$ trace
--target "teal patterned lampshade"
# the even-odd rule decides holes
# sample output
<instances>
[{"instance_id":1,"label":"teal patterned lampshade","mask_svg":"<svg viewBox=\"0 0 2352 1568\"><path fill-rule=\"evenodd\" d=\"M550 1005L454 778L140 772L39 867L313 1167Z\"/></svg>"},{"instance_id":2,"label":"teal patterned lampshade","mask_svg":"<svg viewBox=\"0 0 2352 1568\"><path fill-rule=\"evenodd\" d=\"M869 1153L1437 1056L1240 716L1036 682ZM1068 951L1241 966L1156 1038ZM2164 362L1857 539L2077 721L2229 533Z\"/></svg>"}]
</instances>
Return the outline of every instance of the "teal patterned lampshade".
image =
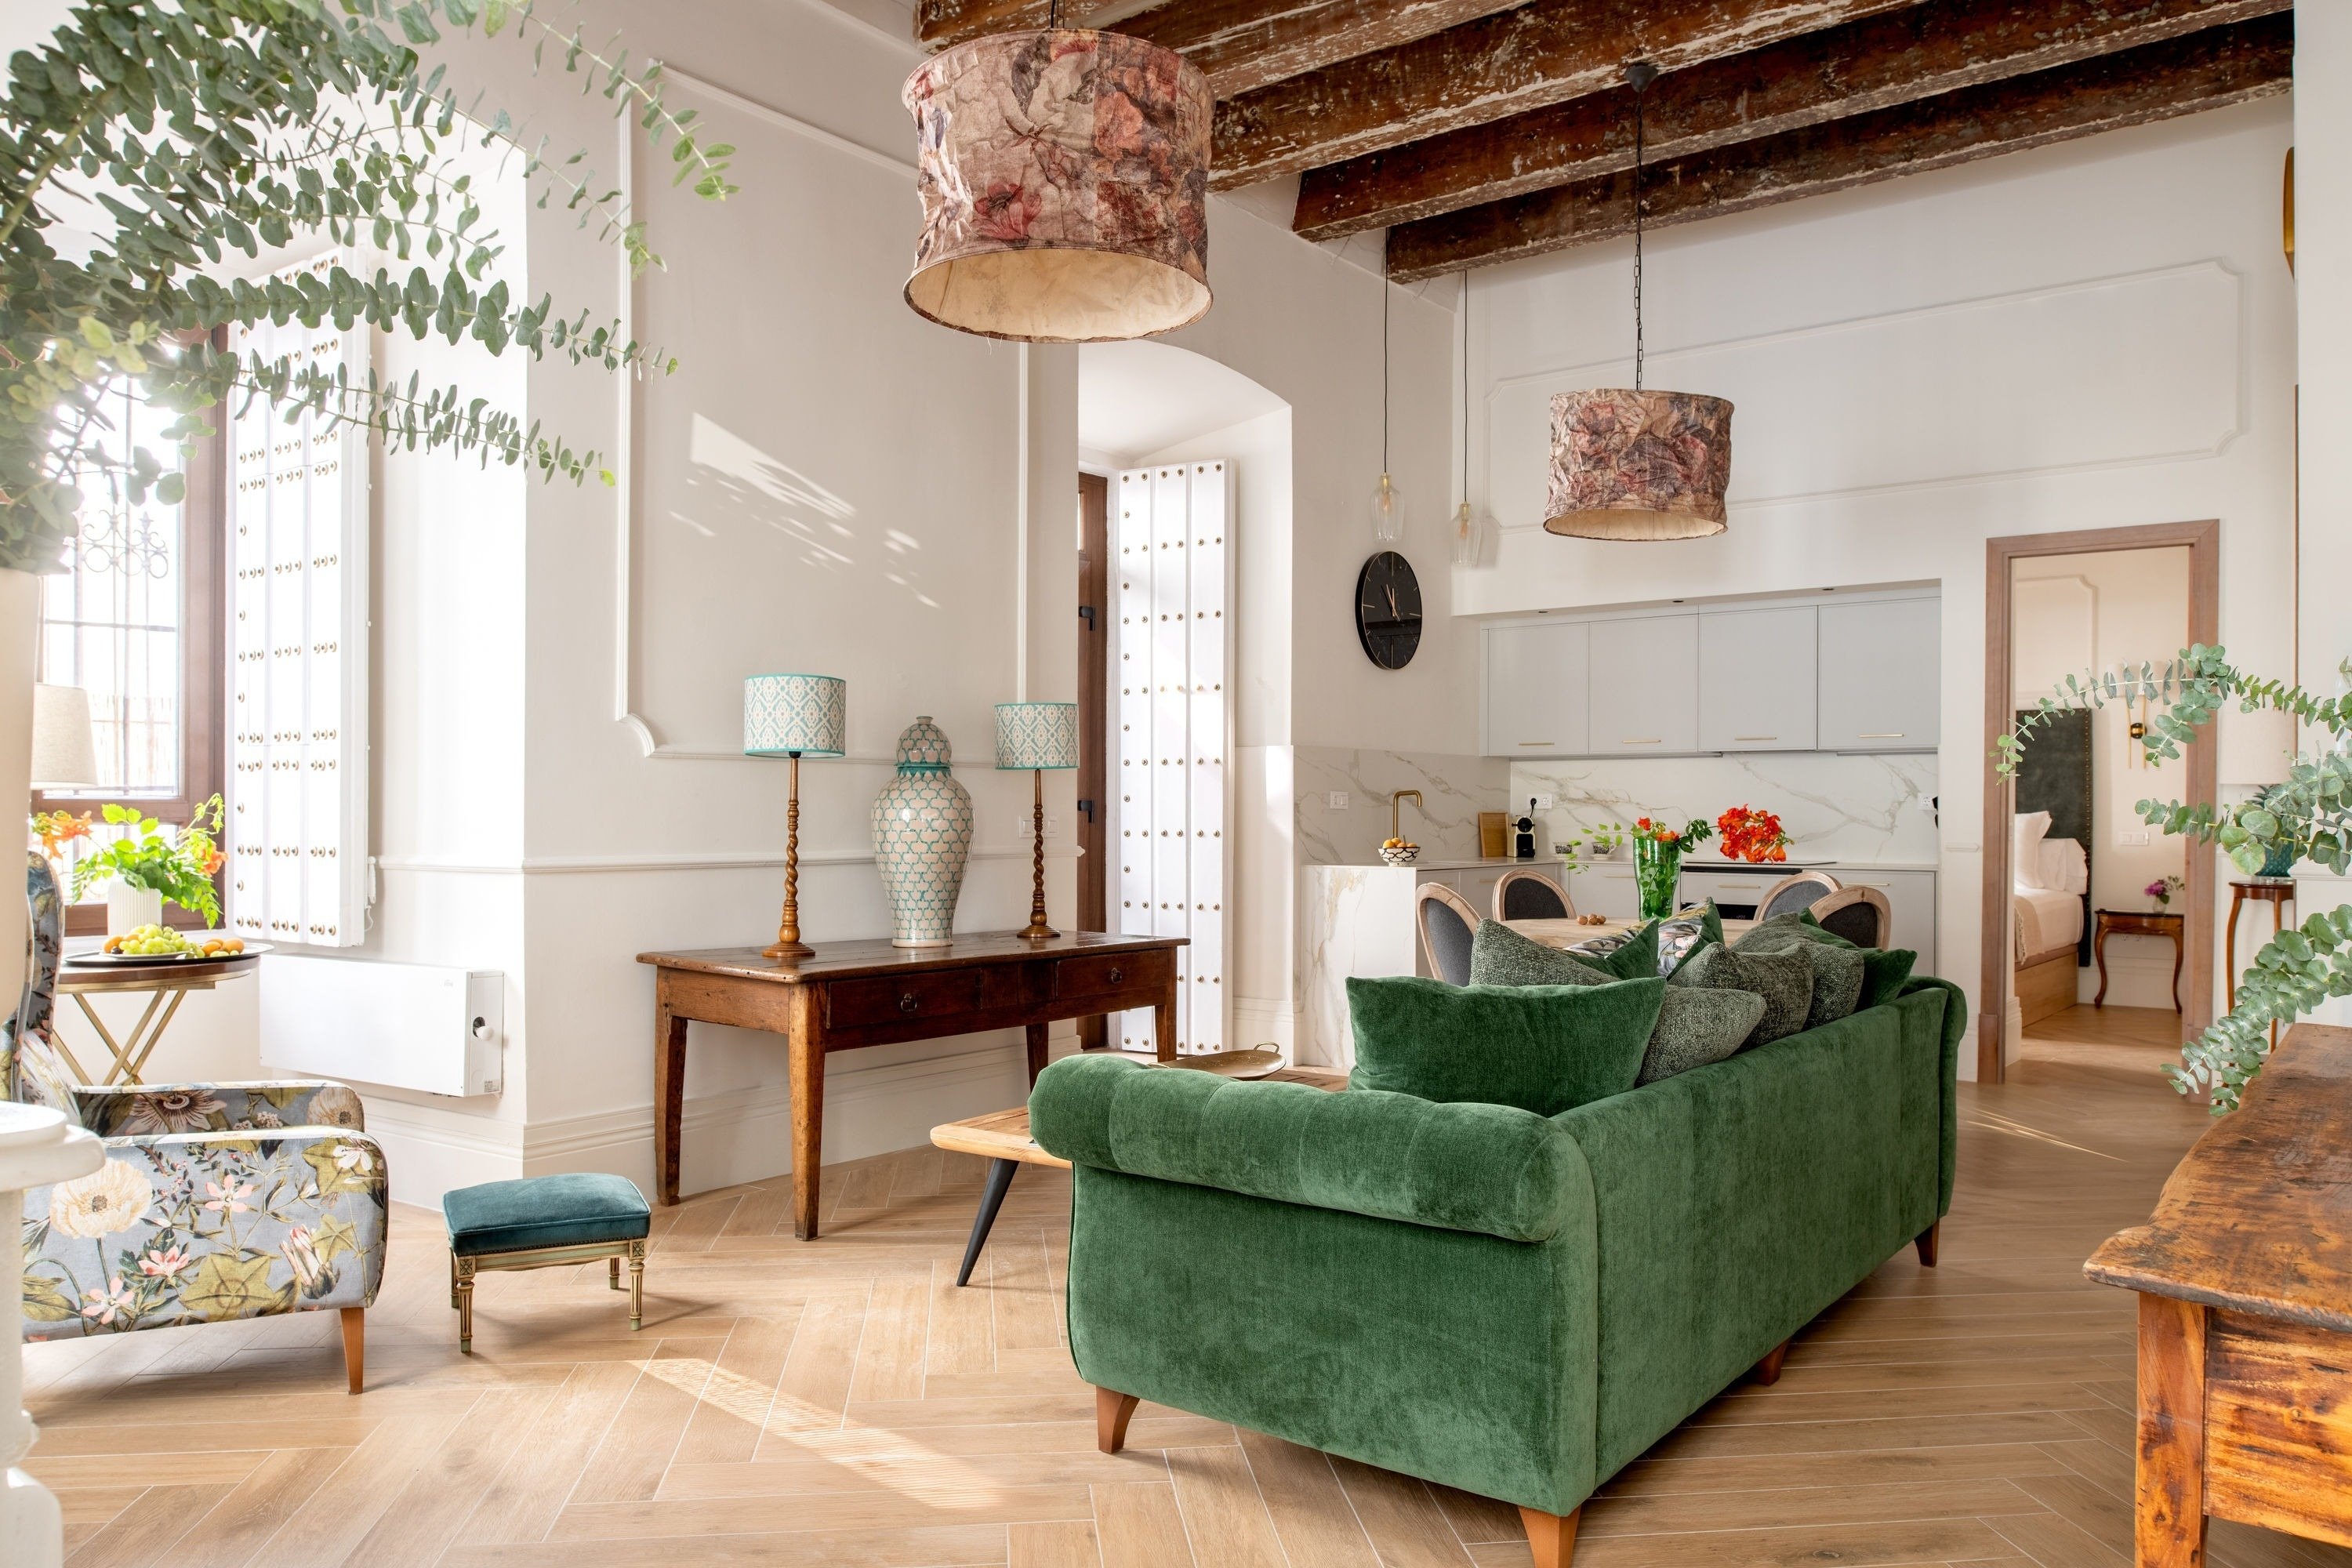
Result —
<instances>
[{"instance_id":1,"label":"teal patterned lampshade","mask_svg":"<svg viewBox=\"0 0 2352 1568\"><path fill-rule=\"evenodd\" d=\"M746 678L744 684L744 752L750 756L841 757L845 746L845 681L838 678L802 674L768 674Z\"/></svg>"},{"instance_id":2,"label":"teal patterned lampshade","mask_svg":"<svg viewBox=\"0 0 2352 1568\"><path fill-rule=\"evenodd\" d=\"M1076 703L1045 702L1015 702L996 704L996 767L1001 770L1056 770L1076 768L1078 763L1078 709Z\"/></svg>"}]
</instances>

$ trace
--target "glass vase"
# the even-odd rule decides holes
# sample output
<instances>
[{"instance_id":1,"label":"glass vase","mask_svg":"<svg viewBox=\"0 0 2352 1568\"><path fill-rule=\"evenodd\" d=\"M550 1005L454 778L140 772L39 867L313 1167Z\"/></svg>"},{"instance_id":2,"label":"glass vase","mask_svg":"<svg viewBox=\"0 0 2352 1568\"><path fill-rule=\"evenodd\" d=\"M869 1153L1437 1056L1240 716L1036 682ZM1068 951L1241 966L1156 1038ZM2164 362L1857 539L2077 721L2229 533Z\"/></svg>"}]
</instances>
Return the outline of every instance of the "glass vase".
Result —
<instances>
[{"instance_id":1,"label":"glass vase","mask_svg":"<svg viewBox=\"0 0 2352 1568\"><path fill-rule=\"evenodd\" d=\"M1668 843L1648 838L1636 838L1633 844L1639 906L1638 916L1643 921L1665 919L1674 913L1676 904L1682 848L1679 843Z\"/></svg>"}]
</instances>

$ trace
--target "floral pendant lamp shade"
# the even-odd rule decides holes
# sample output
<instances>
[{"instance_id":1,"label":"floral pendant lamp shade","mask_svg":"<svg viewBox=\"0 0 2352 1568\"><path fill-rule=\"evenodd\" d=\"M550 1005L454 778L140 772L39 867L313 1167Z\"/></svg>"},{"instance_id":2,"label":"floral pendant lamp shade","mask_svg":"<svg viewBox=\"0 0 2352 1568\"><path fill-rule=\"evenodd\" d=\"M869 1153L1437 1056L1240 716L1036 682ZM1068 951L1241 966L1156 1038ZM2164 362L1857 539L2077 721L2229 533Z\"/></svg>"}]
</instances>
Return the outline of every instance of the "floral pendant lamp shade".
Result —
<instances>
[{"instance_id":1,"label":"floral pendant lamp shade","mask_svg":"<svg viewBox=\"0 0 2352 1568\"><path fill-rule=\"evenodd\" d=\"M1643 390L1642 164L1644 149L1643 93L1658 73L1654 67L1642 62L1627 68L1627 79L1635 89L1636 130L1633 187L1635 385L1557 394L1551 400L1551 449L1546 531L1567 536L1635 541L1684 539L1722 533L1727 528L1724 496L1729 478L1731 403L1706 395Z\"/></svg>"},{"instance_id":2,"label":"floral pendant lamp shade","mask_svg":"<svg viewBox=\"0 0 2352 1568\"><path fill-rule=\"evenodd\" d=\"M985 36L945 51L913 71L901 94L918 126L923 227L905 299L919 314L958 330L1015 341L1078 342L1144 338L1196 321L1212 303L1206 279L1206 207L1212 98L1204 73L1173 51L1121 34L1051 28Z\"/></svg>"}]
</instances>

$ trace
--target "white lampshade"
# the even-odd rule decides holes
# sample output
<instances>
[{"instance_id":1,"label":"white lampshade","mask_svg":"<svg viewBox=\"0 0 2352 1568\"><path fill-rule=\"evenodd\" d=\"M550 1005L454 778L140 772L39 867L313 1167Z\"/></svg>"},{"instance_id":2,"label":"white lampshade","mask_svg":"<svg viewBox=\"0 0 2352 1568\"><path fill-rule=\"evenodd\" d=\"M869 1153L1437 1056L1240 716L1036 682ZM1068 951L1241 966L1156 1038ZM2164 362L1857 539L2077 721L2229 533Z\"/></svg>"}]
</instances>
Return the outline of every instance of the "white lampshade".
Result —
<instances>
[{"instance_id":1,"label":"white lampshade","mask_svg":"<svg viewBox=\"0 0 2352 1568\"><path fill-rule=\"evenodd\" d=\"M32 786L43 790L92 787L100 783L94 748L88 691L79 687L36 684L33 712Z\"/></svg>"},{"instance_id":2,"label":"white lampshade","mask_svg":"<svg viewBox=\"0 0 2352 1568\"><path fill-rule=\"evenodd\" d=\"M2218 730L2217 782L2224 785L2262 786L2284 783L2296 752L2295 724L2291 715L2269 708L2245 713L2232 704L2222 709L2215 718Z\"/></svg>"},{"instance_id":3,"label":"white lampshade","mask_svg":"<svg viewBox=\"0 0 2352 1568\"><path fill-rule=\"evenodd\" d=\"M753 676L744 680L744 750L748 755L826 758L842 756L845 744L845 681L828 676L787 673Z\"/></svg>"}]
</instances>

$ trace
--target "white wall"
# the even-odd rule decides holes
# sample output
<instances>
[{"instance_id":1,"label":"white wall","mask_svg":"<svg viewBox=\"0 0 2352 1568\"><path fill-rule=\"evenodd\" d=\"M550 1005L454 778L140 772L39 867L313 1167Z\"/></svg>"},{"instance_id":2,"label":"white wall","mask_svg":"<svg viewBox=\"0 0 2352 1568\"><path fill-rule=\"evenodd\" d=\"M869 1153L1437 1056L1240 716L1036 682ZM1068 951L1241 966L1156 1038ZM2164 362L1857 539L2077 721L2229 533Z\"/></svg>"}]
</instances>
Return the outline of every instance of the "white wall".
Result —
<instances>
[{"instance_id":1,"label":"white wall","mask_svg":"<svg viewBox=\"0 0 2352 1568\"><path fill-rule=\"evenodd\" d=\"M2188 643L2189 563L2186 547L2032 558L2013 564L2015 706L2031 708L2068 676L2146 663L2162 667ZM2189 788L2186 758L2144 763L2142 748L2127 733L2134 715L2118 703L2095 711L2093 718L2092 908L2135 911L2157 907L2143 889L2158 878L2184 873L2184 845L2145 826L2135 808L2140 799L2182 800ZM2107 951L2109 1005L2170 1008L2173 947L2156 938L2111 938ZM2080 978L2081 1000L2097 994L2097 971L2091 967Z\"/></svg>"},{"instance_id":2,"label":"white wall","mask_svg":"<svg viewBox=\"0 0 2352 1568\"><path fill-rule=\"evenodd\" d=\"M1547 394L1578 384L1618 384L1630 370L1630 247L1617 244L1498 268L1473 291L1473 494L1503 525L1495 564L1455 574L1456 605L1473 615L1904 581L1939 581L1943 607L1939 970L1975 990L1980 880L1984 540L1994 535L2221 518L2223 643L2255 668L2286 661L2295 303L2278 246L2277 177L2289 139L2289 106L2273 100L1660 233L1648 248L1649 384L1730 395L1738 405L1729 532L1713 540L1653 545L1565 541L1540 532Z\"/></svg>"},{"instance_id":3,"label":"white wall","mask_svg":"<svg viewBox=\"0 0 2352 1568\"><path fill-rule=\"evenodd\" d=\"M2300 447L2301 567L2299 679L2325 695L2339 690L2336 667L2352 652L2352 598L2341 590L2352 569L2352 446L2340 434L2352 427L2352 6L2306 2L2295 7L2297 89L2294 100L2300 418L2306 438Z\"/></svg>"}]
</instances>

